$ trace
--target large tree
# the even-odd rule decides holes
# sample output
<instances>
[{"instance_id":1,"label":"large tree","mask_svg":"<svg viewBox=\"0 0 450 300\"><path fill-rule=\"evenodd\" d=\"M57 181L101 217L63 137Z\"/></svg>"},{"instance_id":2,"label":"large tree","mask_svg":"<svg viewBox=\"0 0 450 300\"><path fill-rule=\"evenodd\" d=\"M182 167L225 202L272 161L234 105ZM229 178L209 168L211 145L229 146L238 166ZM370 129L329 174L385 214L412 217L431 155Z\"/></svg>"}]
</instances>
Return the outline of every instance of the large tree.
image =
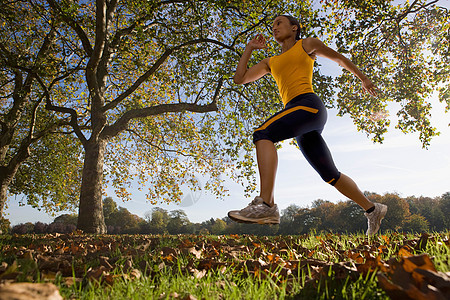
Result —
<instances>
[{"instance_id":1,"label":"large tree","mask_svg":"<svg viewBox=\"0 0 450 300\"><path fill-rule=\"evenodd\" d=\"M74 69L63 67L67 58L56 43L58 30L41 19L40 9L25 1L1 1L0 21L1 25L0 44L0 205L0 220L9 195L22 195L25 200L20 202L51 212L73 208L77 203L78 178L80 178L79 163L80 146L73 137L61 132L68 123L69 119L59 118L44 108L45 94L54 91L64 98L71 93L58 89L58 83L71 75Z\"/></svg>"},{"instance_id":2,"label":"large tree","mask_svg":"<svg viewBox=\"0 0 450 300\"><path fill-rule=\"evenodd\" d=\"M88 232L103 233L105 229L102 207L103 180L106 173L117 195L125 199L129 197L128 187L134 179L151 184L148 195L151 202L181 200L181 185L188 184L194 188L199 186L196 174L204 174L207 180L204 187L217 195L224 194L221 175L225 173L239 180L253 173L250 157L251 143L247 137L252 127L266 116L253 111L273 112L268 103L277 100L276 92L268 88L274 85L269 79L250 89L264 97L248 103L241 101L251 94L243 89L238 89L231 85L229 78L240 52L238 47L261 26L269 24L274 13L286 7L274 1L259 3L232 1L113 1L98 0L94 3L49 0L36 2L45 9L49 19L61 21L66 26L58 31L60 37L79 47L70 51L76 53L83 68L66 87L77 90L79 97L62 105L56 103L51 93L46 96L46 108L63 116L70 116L72 129L85 150L80 197L78 228ZM307 13L305 4L297 7ZM237 160L237 172L231 163Z\"/></svg>"}]
</instances>

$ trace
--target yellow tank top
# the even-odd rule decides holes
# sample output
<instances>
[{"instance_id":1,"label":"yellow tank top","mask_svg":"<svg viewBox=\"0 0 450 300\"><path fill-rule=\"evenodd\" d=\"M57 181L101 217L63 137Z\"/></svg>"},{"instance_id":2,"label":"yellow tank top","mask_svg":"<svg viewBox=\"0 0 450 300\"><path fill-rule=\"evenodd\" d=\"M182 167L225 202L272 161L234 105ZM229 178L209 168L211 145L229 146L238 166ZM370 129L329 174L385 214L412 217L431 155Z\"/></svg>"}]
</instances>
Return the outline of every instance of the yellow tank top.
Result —
<instances>
[{"instance_id":1,"label":"yellow tank top","mask_svg":"<svg viewBox=\"0 0 450 300\"><path fill-rule=\"evenodd\" d=\"M279 89L279 92L284 105L285 105L291 100L298 95L313 92L312 83L312 78L314 61L304 50L302 46L302 39L293 44L295 45L287 51L279 55L271 57L269 61L269 65L271 73L275 80Z\"/></svg>"}]
</instances>

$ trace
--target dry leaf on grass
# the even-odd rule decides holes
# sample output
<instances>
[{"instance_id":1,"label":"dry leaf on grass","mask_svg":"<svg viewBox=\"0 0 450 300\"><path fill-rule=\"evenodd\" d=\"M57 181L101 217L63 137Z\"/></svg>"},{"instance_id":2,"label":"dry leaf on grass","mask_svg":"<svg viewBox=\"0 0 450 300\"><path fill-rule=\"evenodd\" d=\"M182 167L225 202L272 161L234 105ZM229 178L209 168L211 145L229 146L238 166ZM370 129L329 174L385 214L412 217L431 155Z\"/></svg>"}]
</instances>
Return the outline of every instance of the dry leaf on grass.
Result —
<instances>
[{"instance_id":1,"label":"dry leaf on grass","mask_svg":"<svg viewBox=\"0 0 450 300\"><path fill-rule=\"evenodd\" d=\"M395 234L387 236L382 235L371 240L357 238L347 241L345 246L333 235L311 237L317 241L313 246L304 247L303 238L285 236L274 238L232 235L213 237L197 235L181 236L155 236L129 235L117 236L101 235L95 236L78 234L32 236L29 246L14 246L5 244L1 250L4 257L13 257L7 262L2 262L0 266L0 282L15 281L29 271L43 274L41 279L52 280L58 271L69 286L74 284L72 277L78 282L83 278L100 284L113 284L117 279L124 280L139 279L142 275L154 277L164 269L183 272L200 279L212 272L232 272L246 277L271 278L277 283L286 282L306 271L311 282L322 279L347 279L354 280L363 275L378 271L380 286L390 295L415 299L424 295L428 300L439 299L440 295L450 300L448 275L436 271L432 261L427 255L415 256L411 253L422 252L430 241L444 246L449 245L448 237L437 234L432 236L424 235L409 240L398 238ZM394 253L400 260L392 259L386 261L386 253ZM86 272L84 266L95 266ZM176 298L184 298L184 293ZM166 245L178 245L173 248ZM419 296L411 298L414 293Z\"/></svg>"},{"instance_id":2,"label":"dry leaf on grass","mask_svg":"<svg viewBox=\"0 0 450 300\"><path fill-rule=\"evenodd\" d=\"M61 300L63 299L60 294L58 288L54 284L50 283L13 283L0 286L0 300Z\"/></svg>"},{"instance_id":3,"label":"dry leaf on grass","mask_svg":"<svg viewBox=\"0 0 450 300\"><path fill-rule=\"evenodd\" d=\"M377 275L380 287L393 299L439 300L450 299L450 281L447 275L443 273L437 273L433 263L427 254L406 257L404 256L398 261L394 259L389 260L389 270L384 274L380 272Z\"/></svg>"}]
</instances>

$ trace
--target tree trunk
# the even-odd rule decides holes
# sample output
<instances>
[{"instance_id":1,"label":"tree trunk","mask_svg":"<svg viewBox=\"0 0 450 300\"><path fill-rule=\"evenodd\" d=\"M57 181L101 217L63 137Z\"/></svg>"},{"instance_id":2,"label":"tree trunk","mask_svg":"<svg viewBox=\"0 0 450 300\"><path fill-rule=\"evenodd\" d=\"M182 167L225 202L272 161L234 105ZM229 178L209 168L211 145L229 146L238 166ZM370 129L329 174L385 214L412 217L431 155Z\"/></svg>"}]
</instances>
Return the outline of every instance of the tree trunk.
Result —
<instances>
[{"instance_id":1,"label":"tree trunk","mask_svg":"<svg viewBox=\"0 0 450 300\"><path fill-rule=\"evenodd\" d=\"M10 168L3 166L0 167L0 225L2 224L2 220L4 219L4 208L7 201L8 191L10 185L18 169L19 164L15 165L14 167ZM1 233L2 235L2 230L0 226L0 235Z\"/></svg>"},{"instance_id":2,"label":"tree trunk","mask_svg":"<svg viewBox=\"0 0 450 300\"><path fill-rule=\"evenodd\" d=\"M8 165L0 166L0 220L4 218L4 208L7 200L8 192L9 187L15 176L18 170L20 165L28 158L30 154L29 149L30 140L28 139L23 141L16 153L11 159Z\"/></svg>"},{"instance_id":3,"label":"tree trunk","mask_svg":"<svg viewBox=\"0 0 450 300\"><path fill-rule=\"evenodd\" d=\"M6 175L3 169L5 167L1 167L3 168L0 168L0 220L4 218L4 209L7 199L8 188L12 180L12 176L4 176ZM0 230L1 232L1 227Z\"/></svg>"},{"instance_id":4,"label":"tree trunk","mask_svg":"<svg viewBox=\"0 0 450 300\"><path fill-rule=\"evenodd\" d=\"M102 188L103 174L104 158L107 141L100 139L96 141L87 141L85 148L85 155L80 196L79 212L78 219L77 228L87 233L103 234L106 233L106 226L104 221L102 199Z\"/></svg>"}]
</instances>

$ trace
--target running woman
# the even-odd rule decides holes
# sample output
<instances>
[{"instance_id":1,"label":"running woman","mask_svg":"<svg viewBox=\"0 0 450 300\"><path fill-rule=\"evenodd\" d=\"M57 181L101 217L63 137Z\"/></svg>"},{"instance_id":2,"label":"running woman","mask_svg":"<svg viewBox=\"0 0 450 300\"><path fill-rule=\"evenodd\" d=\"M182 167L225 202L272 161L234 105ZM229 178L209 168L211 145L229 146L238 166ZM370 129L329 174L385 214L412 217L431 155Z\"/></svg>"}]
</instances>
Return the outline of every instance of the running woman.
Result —
<instances>
[{"instance_id":1,"label":"running woman","mask_svg":"<svg viewBox=\"0 0 450 300\"><path fill-rule=\"evenodd\" d=\"M280 95L284 105L284 109L272 116L253 132L253 142L255 143L261 188L260 193L248 206L240 210L229 211L228 216L237 222L266 224L278 224L280 220L279 210L274 201L274 186L278 160L275 143L286 139L295 137L299 147L306 159L319 174L323 180L336 188L340 193L354 201L366 211L365 215L368 220L367 236L374 234L379 230L381 222L387 211L387 205L371 202L360 190L352 179L337 170L329 150L321 135L327 118L326 108L321 100L314 92L312 86L312 78L314 61L317 56L325 57L334 61L360 79L362 83L363 90L373 96L377 95L375 86L368 77L361 72L351 61L339 53L326 46L318 39L309 37L304 39L300 39L300 24L293 16L281 15L274 19L272 30L274 39L281 45L281 54L276 56L264 59L250 68L246 67L254 50L267 48L265 39L263 35L259 35L248 43L238 65L233 79L236 84L243 84L255 81L269 73L273 76L278 86Z\"/></svg>"}]
</instances>

